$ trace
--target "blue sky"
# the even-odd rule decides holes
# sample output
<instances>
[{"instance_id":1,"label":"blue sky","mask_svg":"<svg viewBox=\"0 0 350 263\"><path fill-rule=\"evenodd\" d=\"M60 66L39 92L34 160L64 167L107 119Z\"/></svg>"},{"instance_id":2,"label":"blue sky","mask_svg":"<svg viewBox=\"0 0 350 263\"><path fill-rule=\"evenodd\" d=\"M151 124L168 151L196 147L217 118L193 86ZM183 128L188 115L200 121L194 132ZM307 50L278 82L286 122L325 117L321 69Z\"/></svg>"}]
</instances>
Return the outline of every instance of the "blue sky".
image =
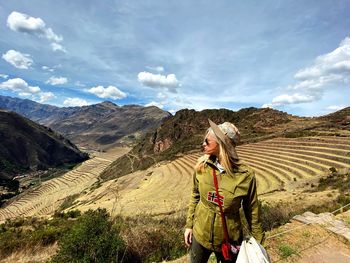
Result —
<instances>
[{"instance_id":1,"label":"blue sky","mask_svg":"<svg viewBox=\"0 0 350 263\"><path fill-rule=\"evenodd\" d=\"M350 0L267 1L194 1L188 0L166 1L159 0L141 1L20 1L0 1L0 95L32 99L42 103L60 106L78 106L97 103L108 100L120 105L132 104L155 105L171 112L184 108L200 110L208 108L225 108L236 110L247 107L270 107L300 116L316 116L328 113L350 105Z\"/></svg>"}]
</instances>

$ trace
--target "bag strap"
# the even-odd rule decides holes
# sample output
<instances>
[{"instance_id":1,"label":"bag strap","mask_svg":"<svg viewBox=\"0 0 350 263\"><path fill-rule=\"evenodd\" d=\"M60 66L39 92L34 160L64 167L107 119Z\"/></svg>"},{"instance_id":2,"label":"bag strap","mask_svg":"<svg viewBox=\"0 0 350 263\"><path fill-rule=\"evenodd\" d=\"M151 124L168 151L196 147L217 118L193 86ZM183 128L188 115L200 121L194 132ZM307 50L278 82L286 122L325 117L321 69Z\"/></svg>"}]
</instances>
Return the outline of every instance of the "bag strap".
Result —
<instances>
[{"instance_id":1,"label":"bag strap","mask_svg":"<svg viewBox=\"0 0 350 263\"><path fill-rule=\"evenodd\" d=\"M222 224L224 228L224 240L226 244L229 244L229 238L227 226L225 217L221 202L219 197L218 186L218 182L216 173L216 169L214 167L213 169L213 176L215 188L220 211L222 222Z\"/></svg>"}]
</instances>

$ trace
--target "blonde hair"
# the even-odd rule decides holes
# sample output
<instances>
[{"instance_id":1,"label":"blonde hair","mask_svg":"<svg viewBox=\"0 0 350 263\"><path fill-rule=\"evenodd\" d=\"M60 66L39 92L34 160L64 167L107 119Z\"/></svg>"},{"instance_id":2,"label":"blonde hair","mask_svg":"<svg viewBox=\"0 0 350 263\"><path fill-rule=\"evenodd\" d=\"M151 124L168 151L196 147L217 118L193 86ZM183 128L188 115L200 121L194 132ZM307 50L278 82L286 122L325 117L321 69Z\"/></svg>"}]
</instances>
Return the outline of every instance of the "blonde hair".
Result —
<instances>
[{"instance_id":1,"label":"blonde hair","mask_svg":"<svg viewBox=\"0 0 350 263\"><path fill-rule=\"evenodd\" d=\"M213 132L211 128L209 128L206 133L204 137L205 139L210 132L214 137L219 146L219 157L220 163L224 168L226 172L232 174L234 173L234 169L237 165L237 160L233 159L229 154L224 143L216 137L215 133ZM203 156L199 158L195 166L195 170L198 172L204 172L206 163L210 157L210 155L206 154L203 155Z\"/></svg>"}]
</instances>

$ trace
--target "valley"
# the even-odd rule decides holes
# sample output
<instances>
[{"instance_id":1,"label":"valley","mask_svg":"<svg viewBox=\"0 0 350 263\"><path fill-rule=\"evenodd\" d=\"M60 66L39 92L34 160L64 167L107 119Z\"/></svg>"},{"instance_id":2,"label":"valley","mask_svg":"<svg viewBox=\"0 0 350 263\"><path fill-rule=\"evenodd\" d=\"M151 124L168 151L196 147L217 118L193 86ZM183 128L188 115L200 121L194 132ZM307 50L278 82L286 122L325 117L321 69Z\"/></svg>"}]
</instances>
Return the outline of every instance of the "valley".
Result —
<instances>
[{"instance_id":1,"label":"valley","mask_svg":"<svg viewBox=\"0 0 350 263\"><path fill-rule=\"evenodd\" d=\"M158 242L173 242L174 252L169 258L175 258L185 254L185 249L182 240L184 221L191 192L194 168L198 158L202 155L200 148L209 115L217 123L226 120L237 122L243 139L237 150L241 162L251 166L255 172L257 181L257 189L263 212L263 218L268 238L287 227L293 216L311 210L317 213L331 211L350 202L349 180L350 162L349 107L330 115L314 118L301 118L271 109L248 108L235 112L227 110L207 110L200 112L189 110L182 110L174 116L164 120L162 115L154 120L162 123L158 128L147 132L147 125L137 137L132 130L130 134L123 134L122 140L114 139L105 144L87 129L87 133L71 130L70 134L84 134L76 139L78 151L89 152L89 159L82 162L63 174L44 176L46 172L31 165L31 177L20 179L24 190L16 196L6 201L0 209L0 220L3 230L35 233L42 227L44 232L52 239L48 244L38 243L44 253L35 253L38 263L47 260L57 252L59 235L49 231L68 231L64 226L70 222L78 222L80 217L92 211L106 211L114 222L119 222L123 226L120 233L127 246L129 257L136 251L140 258L148 257L162 248L151 244L157 239L151 236L161 232ZM283 257L280 247L284 244L284 239L273 239L267 242L273 261ZM14 262L20 258L31 262L31 256L18 249L8 257L8 262ZM95 109L117 109L115 105L103 103L94 107L84 108L87 112L94 111L94 118L100 114ZM37 126L40 130L57 135L58 140L68 141L62 135L44 126ZM347 247L332 239L332 246L343 249L345 255L350 255ZM324 229L309 228L311 232L326 236ZM344 222L350 222L348 213L340 213ZM137 113L129 124L137 126ZM14 141L10 132L4 131L10 142ZM300 259L311 257L312 253L308 249L306 254ZM89 116L83 110L75 109L82 116ZM294 239L302 238L305 232L301 232ZM109 128L101 128L98 134L103 135L103 129L114 130ZM32 231L31 223L40 225ZM50 144L37 142L49 149ZM86 137L93 140L85 145ZM186 262L185 258L180 258L178 262ZM292 220L292 227L299 224ZM71 123L82 121L78 118ZM33 123L25 119L23 123ZM149 252L150 246L156 250ZM296 252L305 248L295 248ZM25 235L23 240L30 240ZM6 146L9 152L12 147ZM294 257L288 254L289 260ZM51 152L44 157L50 157ZM18 230L16 225L22 225Z\"/></svg>"},{"instance_id":2,"label":"valley","mask_svg":"<svg viewBox=\"0 0 350 263\"><path fill-rule=\"evenodd\" d=\"M0 210L0 222L4 222L5 220L20 217L39 216L51 216L57 210L67 197L74 195L80 194L84 191L88 191L91 186L98 181L99 174L114 160L124 154L129 150L126 146L122 148L116 148L106 153L95 153L94 157L82 163L76 168L59 177L43 182L39 185L24 192L12 200L2 208Z\"/></svg>"},{"instance_id":3,"label":"valley","mask_svg":"<svg viewBox=\"0 0 350 263\"><path fill-rule=\"evenodd\" d=\"M51 216L67 198L74 195L74 200L67 209L77 209L84 211L101 207L105 208L114 215L132 216L146 214L153 216L175 214L186 209L191 190L193 169L200 152L194 152L180 157L173 161L165 161L156 164L144 171L138 171L116 179L100 182L98 178L101 172L114 160L128 152L129 148L115 148L105 153L96 153L94 157L62 176L44 182L40 185L23 193L5 207L0 210L0 221L21 216ZM295 195L295 193L310 187L310 183L329 173L329 168L333 167L337 169L350 169L350 137L320 136L321 137L286 138L280 138L239 146L237 151L242 161L255 169L260 199L273 200L277 202L275 197Z\"/></svg>"}]
</instances>

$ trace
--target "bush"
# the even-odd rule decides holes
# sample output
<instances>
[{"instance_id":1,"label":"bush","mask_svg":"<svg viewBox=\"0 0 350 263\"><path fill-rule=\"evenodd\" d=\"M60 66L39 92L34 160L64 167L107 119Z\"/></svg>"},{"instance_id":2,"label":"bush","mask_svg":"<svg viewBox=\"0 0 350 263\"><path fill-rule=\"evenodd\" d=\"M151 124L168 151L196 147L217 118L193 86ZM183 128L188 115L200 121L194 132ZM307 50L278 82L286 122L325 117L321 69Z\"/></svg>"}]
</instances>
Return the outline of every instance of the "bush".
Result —
<instances>
[{"instance_id":1,"label":"bush","mask_svg":"<svg viewBox=\"0 0 350 263\"><path fill-rule=\"evenodd\" d=\"M0 225L0 258L5 257L9 255L14 252L24 250L29 250L35 247L41 246L45 246L53 244L65 233L72 227L72 223L70 220L59 218L55 218L52 220L40 220L34 217L27 219L20 218L13 220L8 220L3 224Z\"/></svg>"},{"instance_id":2,"label":"bush","mask_svg":"<svg viewBox=\"0 0 350 263\"><path fill-rule=\"evenodd\" d=\"M53 244L58 240L61 235L61 229L53 226L47 226L43 228L37 230L32 233L33 242L36 243L40 243L45 246Z\"/></svg>"},{"instance_id":3,"label":"bush","mask_svg":"<svg viewBox=\"0 0 350 263\"><path fill-rule=\"evenodd\" d=\"M292 255L293 254L297 254L297 253L296 249L287 244L283 244L279 245L278 249L279 253L282 258L286 258Z\"/></svg>"},{"instance_id":4,"label":"bush","mask_svg":"<svg viewBox=\"0 0 350 263\"><path fill-rule=\"evenodd\" d=\"M72 194L74 195L67 196L62 203L59 209L60 211L61 209L61 211L66 209L67 208L71 207L74 203L74 202L79 196L79 194Z\"/></svg>"},{"instance_id":5,"label":"bush","mask_svg":"<svg viewBox=\"0 0 350 263\"><path fill-rule=\"evenodd\" d=\"M284 205L278 206L280 205L274 206L269 206L265 204L264 203L261 207L261 211L262 225L264 231L268 231L279 226L283 225L289 221L295 214L293 211Z\"/></svg>"},{"instance_id":6,"label":"bush","mask_svg":"<svg viewBox=\"0 0 350 263\"><path fill-rule=\"evenodd\" d=\"M99 209L95 211L90 210L83 214L75 223L71 230L60 239L58 243L59 245L59 252L53 257L51 262L115 262L118 257L121 258L124 251L124 244L119 234L119 229L115 227L109 219L109 215L105 209Z\"/></svg>"},{"instance_id":7,"label":"bush","mask_svg":"<svg viewBox=\"0 0 350 263\"><path fill-rule=\"evenodd\" d=\"M149 216L140 216L137 218L127 218L123 221L124 223L122 234L125 241L128 245L128 249L125 258L125 262L162 262L160 261L175 259L186 254L186 248L183 242L183 227L185 224L185 216L167 217L160 219L153 218Z\"/></svg>"},{"instance_id":8,"label":"bush","mask_svg":"<svg viewBox=\"0 0 350 263\"><path fill-rule=\"evenodd\" d=\"M56 211L55 212L53 216L55 217L53 218L61 218L65 219L72 218L77 218L81 216L81 214L80 210L70 210L65 213L64 212Z\"/></svg>"}]
</instances>

